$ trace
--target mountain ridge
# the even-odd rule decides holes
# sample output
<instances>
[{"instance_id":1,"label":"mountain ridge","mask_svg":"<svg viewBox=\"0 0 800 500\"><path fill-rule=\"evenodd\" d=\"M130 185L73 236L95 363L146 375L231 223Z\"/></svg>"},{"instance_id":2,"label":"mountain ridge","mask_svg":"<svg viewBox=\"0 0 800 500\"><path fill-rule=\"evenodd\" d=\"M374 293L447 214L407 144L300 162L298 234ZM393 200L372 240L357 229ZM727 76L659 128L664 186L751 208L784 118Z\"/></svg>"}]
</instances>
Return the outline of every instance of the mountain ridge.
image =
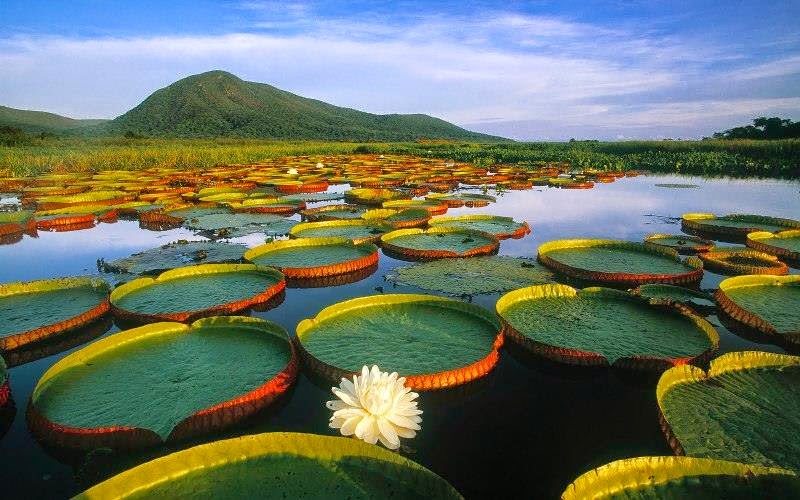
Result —
<instances>
[{"instance_id":1,"label":"mountain ridge","mask_svg":"<svg viewBox=\"0 0 800 500\"><path fill-rule=\"evenodd\" d=\"M132 134L141 136L186 138L221 137L355 141L406 141L422 139L445 139L484 142L509 141L504 138L477 133L425 114L373 114L297 95L267 84L246 81L221 69L184 77L153 92L138 105L112 120L77 120L43 112L34 116L26 115L27 120L16 119L16 125L0 117L0 125L18 126L26 131L92 135L115 135ZM21 115L12 113L17 119Z\"/></svg>"}]
</instances>

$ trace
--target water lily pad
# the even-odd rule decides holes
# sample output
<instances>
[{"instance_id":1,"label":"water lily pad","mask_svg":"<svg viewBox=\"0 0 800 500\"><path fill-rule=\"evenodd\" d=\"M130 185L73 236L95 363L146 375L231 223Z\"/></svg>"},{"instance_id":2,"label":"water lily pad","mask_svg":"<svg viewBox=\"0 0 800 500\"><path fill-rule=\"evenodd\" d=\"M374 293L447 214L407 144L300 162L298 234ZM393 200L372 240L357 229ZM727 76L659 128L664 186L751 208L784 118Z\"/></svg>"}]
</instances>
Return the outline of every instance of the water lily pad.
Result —
<instances>
[{"instance_id":1,"label":"water lily pad","mask_svg":"<svg viewBox=\"0 0 800 500\"><path fill-rule=\"evenodd\" d=\"M466 295L505 292L530 285L554 282L554 274L533 259L518 258L505 256L487 256L467 259L442 259L394 269L393 273L386 278L394 282L454 295Z\"/></svg>"},{"instance_id":2,"label":"water lily pad","mask_svg":"<svg viewBox=\"0 0 800 500\"><path fill-rule=\"evenodd\" d=\"M293 227L289 233L291 238L326 238L333 237L349 239L355 243L374 242L380 240L381 236L393 230L391 226L378 222L358 219L356 220L333 220L314 222L300 223Z\"/></svg>"},{"instance_id":3,"label":"water lily pad","mask_svg":"<svg viewBox=\"0 0 800 500\"><path fill-rule=\"evenodd\" d=\"M109 286L104 280L76 277L9 283L0 285L0 350L15 349L51 336L74 330L94 321L105 314L109 309Z\"/></svg>"},{"instance_id":4,"label":"water lily pad","mask_svg":"<svg viewBox=\"0 0 800 500\"><path fill-rule=\"evenodd\" d=\"M460 499L458 492L439 476L401 455L360 441L347 438L294 433L265 433L212 442L177 452L138 466L111 478L79 495L78 499L103 498L172 498L195 497L236 499L335 498L363 499L380 498L425 499Z\"/></svg>"},{"instance_id":5,"label":"water lily pad","mask_svg":"<svg viewBox=\"0 0 800 500\"><path fill-rule=\"evenodd\" d=\"M31 396L29 419L32 430L44 440L63 447L90 449L101 446L125 448L150 445L205 433L230 425L263 408L292 385L297 375L298 363L286 331L275 323L248 317L215 317L197 321L190 325L178 323L157 323L121 332L102 339L61 359L42 375Z\"/></svg>"},{"instance_id":6,"label":"water lily pad","mask_svg":"<svg viewBox=\"0 0 800 500\"><path fill-rule=\"evenodd\" d=\"M363 206L347 204L339 204L335 205L330 205L306 210L302 211L303 219L309 221L318 221L352 219L359 219L362 215L368 211L368 208Z\"/></svg>"},{"instance_id":7,"label":"water lily pad","mask_svg":"<svg viewBox=\"0 0 800 500\"><path fill-rule=\"evenodd\" d=\"M465 205L469 207L480 207L487 206L488 204L496 202L496 198L492 196L472 193L461 193L453 194L433 193L425 198L429 200L442 201L448 204L449 207L455 208L460 207Z\"/></svg>"},{"instance_id":8,"label":"water lily pad","mask_svg":"<svg viewBox=\"0 0 800 500\"><path fill-rule=\"evenodd\" d=\"M786 260L793 264L800 264L800 230L786 230L775 233L761 231L748 233L746 243L747 246L759 251L774 255Z\"/></svg>"},{"instance_id":9,"label":"water lily pad","mask_svg":"<svg viewBox=\"0 0 800 500\"><path fill-rule=\"evenodd\" d=\"M663 247L676 250L680 254L694 254L711 250L714 246L713 242L696 236L661 234L650 234L645 237L644 241L645 245L650 246Z\"/></svg>"},{"instance_id":10,"label":"water lily pad","mask_svg":"<svg viewBox=\"0 0 800 500\"><path fill-rule=\"evenodd\" d=\"M431 215L427 210L420 208L398 209L391 209L384 208L380 209L375 209L367 211L361 216L364 220L376 222L389 225L396 229L418 227L427 224L431 219Z\"/></svg>"},{"instance_id":11,"label":"water lily pad","mask_svg":"<svg viewBox=\"0 0 800 500\"><path fill-rule=\"evenodd\" d=\"M718 460L677 456L664 457L641 457L615 461L583 474L567 487L562 494L562 500L579 500L591 498L596 500L666 498L718 499L749 498L791 498L800 496L800 479L795 472L785 469Z\"/></svg>"},{"instance_id":12,"label":"water lily pad","mask_svg":"<svg viewBox=\"0 0 800 500\"><path fill-rule=\"evenodd\" d=\"M383 208L401 209L408 208L424 208L432 215L441 215L447 212L449 207L446 202L433 199L431 200L398 200L388 201L383 203Z\"/></svg>"},{"instance_id":13,"label":"water lily pad","mask_svg":"<svg viewBox=\"0 0 800 500\"><path fill-rule=\"evenodd\" d=\"M275 267L289 278L318 278L349 273L374 266L378 261L378 249L374 244L368 243L354 244L349 238L303 238L292 240L276 241L250 249L244 255L245 259L258 265Z\"/></svg>"},{"instance_id":14,"label":"water lily pad","mask_svg":"<svg viewBox=\"0 0 800 500\"><path fill-rule=\"evenodd\" d=\"M232 314L243 311L257 304L264 304L285 289L284 276L276 270L248 264L203 264L178 268L162 273L156 278L139 278L118 287L111 294L111 302L115 316L128 320L139 321L190 321L201 317L219 314Z\"/></svg>"},{"instance_id":15,"label":"water lily pad","mask_svg":"<svg viewBox=\"0 0 800 500\"><path fill-rule=\"evenodd\" d=\"M301 352L311 368L335 380L359 372L362 366L376 364L386 371L395 371L407 378L406 385L415 389L437 389L462 384L487 374L498 361L498 350L502 340L500 324L494 315L481 307L446 298L426 295L399 295L379 295L348 300L323 309L315 318L304 320L297 325L297 338L302 348Z\"/></svg>"},{"instance_id":16,"label":"water lily pad","mask_svg":"<svg viewBox=\"0 0 800 500\"><path fill-rule=\"evenodd\" d=\"M800 357L752 351L728 353L712 361L708 372L692 366L678 366L664 373L658 383L657 398L662 417L662 426L670 444L677 453L695 457L720 459L796 470L800 469L800 442L797 438L797 430L800 426Z\"/></svg>"},{"instance_id":17,"label":"water lily pad","mask_svg":"<svg viewBox=\"0 0 800 500\"><path fill-rule=\"evenodd\" d=\"M686 305L699 312L709 312L715 308L715 303L712 295L702 292L672 285L658 284L647 284L639 287L631 292L655 303L671 303L675 302Z\"/></svg>"},{"instance_id":18,"label":"water lily pad","mask_svg":"<svg viewBox=\"0 0 800 500\"><path fill-rule=\"evenodd\" d=\"M452 227L464 229L469 229L493 234L501 239L510 238L518 239L530 233L530 228L526 221L520 222L514 221L511 217L507 217L491 215L462 215L458 216L442 216L433 218L429 222L430 227Z\"/></svg>"},{"instance_id":19,"label":"water lily pad","mask_svg":"<svg viewBox=\"0 0 800 500\"><path fill-rule=\"evenodd\" d=\"M102 263L102 267L105 272L112 272L136 274L153 274L183 266L196 264L237 262L241 260L244 253L247 249L246 245L206 241L178 241L163 246L140 252L124 258Z\"/></svg>"},{"instance_id":20,"label":"water lily pad","mask_svg":"<svg viewBox=\"0 0 800 500\"><path fill-rule=\"evenodd\" d=\"M689 257L685 262L680 259L675 251L670 249L649 247L641 243L616 240L588 239L554 240L543 244L539 248L538 258L541 263L554 270L567 276L593 282L609 283L631 287L646 283L689 284L698 282L702 277L702 262L695 257Z\"/></svg>"},{"instance_id":21,"label":"water lily pad","mask_svg":"<svg viewBox=\"0 0 800 500\"><path fill-rule=\"evenodd\" d=\"M365 205L375 205L380 206L387 201L408 198L412 197L404 192L391 189L375 188L355 188L345 193L345 199L350 203L355 203Z\"/></svg>"},{"instance_id":22,"label":"water lily pad","mask_svg":"<svg viewBox=\"0 0 800 500\"><path fill-rule=\"evenodd\" d=\"M698 257L703 261L705 269L722 274L750 275L757 274L782 275L788 274L788 266L780 261L775 256L746 248L722 248L712 251L700 253Z\"/></svg>"},{"instance_id":23,"label":"water lily pad","mask_svg":"<svg viewBox=\"0 0 800 500\"><path fill-rule=\"evenodd\" d=\"M344 193L299 193L297 194L292 194L280 197L280 199L290 202L299 202L299 201L311 203L344 199Z\"/></svg>"},{"instance_id":24,"label":"water lily pad","mask_svg":"<svg viewBox=\"0 0 800 500\"><path fill-rule=\"evenodd\" d=\"M404 229L393 231L381 237L381 244L385 252L395 257L416 260L424 260L444 258L471 257L482 255L488 255L496 253L499 247L499 241L495 236L488 233L470 230L448 227L434 227L427 230L417 229Z\"/></svg>"},{"instance_id":25,"label":"water lily pad","mask_svg":"<svg viewBox=\"0 0 800 500\"><path fill-rule=\"evenodd\" d=\"M790 219L748 214L732 214L720 217L709 213L688 213L682 215L682 225L684 229L718 237L726 237L744 239L748 233L758 231L777 231L800 228L800 221Z\"/></svg>"},{"instance_id":26,"label":"water lily pad","mask_svg":"<svg viewBox=\"0 0 800 500\"><path fill-rule=\"evenodd\" d=\"M690 362L701 362L711 356L718 346L719 336L708 322L684 308L654 305L628 293L612 289L595 287L578 290L565 285L550 284L534 286L510 292L499 299L496 305L497 311L507 325L506 334L520 345L547 358L564 363L594 366L615 366L638 369L663 370L673 365Z\"/></svg>"},{"instance_id":27,"label":"water lily pad","mask_svg":"<svg viewBox=\"0 0 800 500\"><path fill-rule=\"evenodd\" d=\"M274 214L247 213L217 214L198 215L185 221L184 226L193 230L210 232L220 238L234 238L256 233L263 233L271 235L286 235L297 222Z\"/></svg>"},{"instance_id":28,"label":"water lily pad","mask_svg":"<svg viewBox=\"0 0 800 500\"><path fill-rule=\"evenodd\" d=\"M755 276L739 276L723 280L714 296L719 308L729 317L768 336L772 336L795 345L800 344L800 275L776 276Z\"/></svg>"}]
</instances>

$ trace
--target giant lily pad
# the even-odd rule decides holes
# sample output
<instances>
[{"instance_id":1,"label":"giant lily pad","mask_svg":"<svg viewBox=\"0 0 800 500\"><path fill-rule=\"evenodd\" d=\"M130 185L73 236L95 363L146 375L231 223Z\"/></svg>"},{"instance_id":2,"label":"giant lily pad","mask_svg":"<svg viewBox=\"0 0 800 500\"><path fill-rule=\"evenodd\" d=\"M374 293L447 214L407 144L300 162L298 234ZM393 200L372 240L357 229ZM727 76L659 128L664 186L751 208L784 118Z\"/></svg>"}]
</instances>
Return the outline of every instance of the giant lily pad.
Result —
<instances>
[{"instance_id":1,"label":"giant lily pad","mask_svg":"<svg viewBox=\"0 0 800 500\"><path fill-rule=\"evenodd\" d=\"M383 208L397 209L416 208L424 208L432 215L441 215L447 212L449 207L447 203L443 201L438 201L433 199L431 200L398 200L388 201L383 203Z\"/></svg>"},{"instance_id":2,"label":"giant lily pad","mask_svg":"<svg viewBox=\"0 0 800 500\"><path fill-rule=\"evenodd\" d=\"M88 324L102 316L109 310L109 288L105 280L77 277L51 279L28 282L9 283L0 285L0 350L15 349L51 336L74 330Z\"/></svg>"},{"instance_id":3,"label":"giant lily pad","mask_svg":"<svg viewBox=\"0 0 800 500\"><path fill-rule=\"evenodd\" d=\"M648 283L684 284L697 283L702 277L702 262L695 257L689 257L685 262L680 259L675 251L670 249L648 247L641 243L616 240L590 239L570 239L550 241L539 246L538 260L548 267L567 276L593 282L611 283L630 287Z\"/></svg>"},{"instance_id":4,"label":"giant lily pad","mask_svg":"<svg viewBox=\"0 0 800 500\"><path fill-rule=\"evenodd\" d=\"M303 220L312 221L341 220L344 219L359 219L362 215L368 211L368 208L363 206L346 204L335 204L306 210L302 211Z\"/></svg>"},{"instance_id":5,"label":"giant lily pad","mask_svg":"<svg viewBox=\"0 0 800 500\"><path fill-rule=\"evenodd\" d=\"M385 208L381 209L374 209L366 212L361 216L364 220L376 222L388 225L396 229L416 227L423 226L431 220L431 215L427 210L419 208L399 209L390 209Z\"/></svg>"},{"instance_id":6,"label":"giant lily pad","mask_svg":"<svg viewBox=\"0 0 800 500\"><path fill-rule=\"evenodd\" d=\"M712 361L707 374L699 368L686 365L673 368L662 375L657 388L657 398L662 417L662 426L672 447L676 452L687 456L728 460L773 467L782 467L796 470L800 469L800 442L797 438L797 430L800 426L800 357L752 351L728 353Z\"/></svg>"},{"instance_id":7,"label":"giant lily pad","mask_svg":"<svg viewBox=\"0 0 800 500\"><path fill-rule=\"evenodd\" d=\"M583 474L567 487L562 494L562 500L574 500L593 499L598 500L627 499L686 498L711 500L741 498L791 498L800 496L800 479L794 471L780 468L759 466L726 461L678 456L674 457L641 457L615 461Z\"/></svg>"},{"instance_id":8,"label":"giant lily pad","mask_svg":"<svg viewBox=\"0 0 800 500\"><path fill-rule=\"evenodd\" d=\"M374 266L378 261L378 249L374 244L368 243L354 244L350 239L333 238L304 238L293 240L276 241L250 249L244 255L245 259L258 265L275 267L290 278L318 278L349 273Z\"/></svg>"},{"instance_id":9,"label":"giant lily pad","mask_svg":"<svg viewBox=\"0 0 800 500\"><path fill-rule=\"evenodd\" d=\"M31 396L29 418L30 427L41 438L58 446L89 449L101 446L125 448L150 445L204 433L230 425L261 409L290 387L295 379L299 366L286 330L274 323L250 317L216 317L199 320L190 325L178 323L157 323L121 332L95 342L61 359L42 375Z\"/></svg>"},{"instance_id":10,"label":"giant lily pad","mask_svg":"<svg viewBox=\"0 0 800 500\"><path fill-rule=\"evenodd\" d=\"M187 265L206 263L223 263L240 261L247 247L243 245L208 241L179 241L141 252L124 258L102 263L102 267L105 272L114 272L136 274L152 274Z\"/></svg>"},{"instance_id":11,"label":"giant lily pad","mask_svg":"<svg viewBox=\"0 0 800 500\"><path fill-rule=\"evenodd\" d=\"M741 239L745 238L748 233L758 231L777 231L800 228L800 221L790 219L748 214L732 214L720 217L709 213L688 213L682 215L682 224L685 229L703 234Z\"/></svg>"},{"instance_id":12,"label":"giant lily pad","mask_svg":"<svg viewBox=\"0 0 800 500\"><path fill-rule=\"evenodd\" d=\"M526 221L520 222L514 221L511 217L507 217L491 215L462 215L458 216L442 216L433 218L429 222L430 227L452 227L464 229L469 229L493 234L501 239L510 238L518 239L530 233L530 228Z\"/></svg>"},{"instance_id":13,"label":"giant lily pad","mask_svg":"<svg viewBox=\"0 0 800 500\"><path fill-rule=\"evenodd\" d=\"M218 237L229 238L245 236L249 234L262 233L273 235L285 235L297 222L274 214L248 213L237 213L229 214L211 213L213 214L202 215L188 219L184 222L184 226L192 230L209 232Z\"/></svg>"},{"instance_id":14,"label":"giant lily pad","mask_svg":"<svg viewBox=\"0 0 800 500\"><path fill-rule=\"evenodd\" d=\"M788 266L772 255L745 248L721 248L713 251L700 253L698 257L703 261L705 268L711 271L723 274L753 275L758 274L781 275L788 274Z\"/></svg>"},{"instance_id":15,"label":"giant lily pad","mask_svg":"<svg viewBox=\"0 0 800 500\"><path fill-rule=\"evenodd\" d=\"M729 317L764 334L795 345L800 344L800 275L776 276L762 276L754 275L729 278L721 282L715 296L719 308Z\"/></svg>"},{"instance_id":16,"label":"giant lily pad","mask_svg":"<svg viewBox=\"0 0 800 500\"><path fill-rule=\"evenodd\" d=\"M417 229L404 229L393 231L381 237L381 243L384 251L393 256L413 260L426 260L444 258L469 257L492 254L496 253L499 247L499 241L494 235L477 231L447 227L434 227L427 230Z\"/></svg>"},{"instance_id":17,"label":"giant lily pad","mask_svg":"<svg viewBox=\"0 0 800 500\"><path fill-rule=\"evenodd\" d=\"M344 193L299 193L297 194L292 194L280 197L280 199L289 202L301 202L299 201L310 203L339 200L344 198Z\"/></svg>"},{"instance_id":18,"label":"giant lily pad","mask_svg":"<svg viewBox=\"0 0 800 500\"><path fill-rule=\"evenodd\" d=\"M694 254L711 250L714 246L713 242L696 236L661 234L650 234L645 237L644 241L645 245L650 246L663 247L673 249L682 254Z\"/></svg>"},{"instance_id":19,"label":"giant lily pad","mask_svg":"<svg viewBox=\"0 0 800 500\"><path fill-rule=\"evenodd\" d=\"M115 316L132 321L190 321L201 317L219 314L233 314L267 302L285 289L284 276L276 270L249 264L202 264L202 265L182 267L167 271L154 278L139 278L118 287L111 293L111 302Z\"/></svg>"},{"instance_id":20,"label":"giant lily pad","mask_svg":"<svg viewBox=\"0 0 800 500\"><path fill-rule=\"evenodd\" d=\"M506 334L520 345L544 357L564 363L594 366L616 366L639 369L662 370L676 364L691 362L701 362L711 356L718 346L719 340L718 334L708 322L684 308L655 305L625 292L606 288L593 287L580 290L564 285L553 284L534 286L510 292L499 299L496 305L497 311L507 325Z\"/></svg>"},{"instance_id":21,"label":"giant lily pad","mask_svg":"<svg viewBox=\"0 0 800 500\"><path fill-rule=\"evenodd\" d=\"M472 193L443 194L439 193L434 193L426 197L427 200L432 200L447 203L449 207L455 208L460 207L465 205L469 207L480 207L487 206L488 204L496 202L496 198L492 196Z\"/></svg>"},{"instance_id":22,"label":"giant lily pad","mask_svg":"<svg viewBox=\"0 0 800 500\"><path fill-rule=\"evenodd\" d=\"M356 188L345 193L345 200L351 203L355 203L365 205L375 205L380 206L387 201L412 197L404 192L391 189L375 188Z\"/></svg>"},{"instance_id":23,"label":"giant lily pad","mask_svg":"<svg viewBox=\"0 0 800 500\"><path fill-rule=\"evenodd\" d=\"M336 237L349 239L355 243L372 242L378 241L381 236L394 229L390 226L381 222L360 219L356 220L331 220L315 222L300 223L293 227L289 233L290 237L295 238L325 238Z\"/></svg>"},{"instance_id":24,"label":"giant lily pad","mask_svg":"<svg viewBox=\"0 0 800 500\"><path fill-rule=\"evenodd\" d=\"M315 318L304 320L297 325L297 338L302 348L301 352L311 368L335 380L357 372L365 365L377 364L381 369L407 377L406 386L421 390L436 389L463 384L486 374L493 368L499 358L498 349L502 342L500 322L490 312L480 307L450 299L426 295L397 294L363 297L342 302L323 309Z\"/></svg>"},{"instance_id":25,"label":"giant lily pad","mask_svg":"<svg viewBox=\"0 0 800 500\"><path fill-rule=\"evenodd\" d=\"M800 263L800 230L787 230L774 233L761 231L748 233L746 242L747 246L766 253L780 257L795 265Z\"/></svg>"},{"instance_id":26,"label":"giant lily pad","mask_svg":"<svg viewBox=\"0 0 800 500\"><path fill-rule=\"evenodd\" d=\"M177 452L140 465L111 478L79 495L78 499L109 498L175 498L192 497L238 499L333 498L366 499L377 498L430 499L460 499L458 492L439 476L418 464L398 454L360 441L347 438L294 433L265 433L212 442Z\"/></svg>"},{"instance_id":27,"label":"giant lily pad","mask_svg":"<svg viewBox=\"0 0 800 500\"><path fill-rule=\"evenodd\" d=\"M393 274L387 275L388 279L394 282L455 295L466 295L505 292L530 285L554 282L554 274L534 260L504 256L485 256L466 259L442 259L394 269Z\"/></svg>"}]
</instances>

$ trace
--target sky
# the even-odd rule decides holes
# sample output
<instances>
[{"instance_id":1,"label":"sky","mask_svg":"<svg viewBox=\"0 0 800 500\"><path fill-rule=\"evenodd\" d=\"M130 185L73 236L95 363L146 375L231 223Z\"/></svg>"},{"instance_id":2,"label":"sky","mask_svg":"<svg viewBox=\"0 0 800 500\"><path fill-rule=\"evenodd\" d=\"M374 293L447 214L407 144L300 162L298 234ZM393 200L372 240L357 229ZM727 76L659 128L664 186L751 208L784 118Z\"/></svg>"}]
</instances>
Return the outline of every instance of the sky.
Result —
<instances>
[{"instance_id":1,"label":"sky","mask_svg":"<svg viewBox=\"0 0 800 500\"><path fill-rule=\"evenodd\" d=\"M297 94L374 113L427 113L477 131L523 140L699 138L749 121L758 116L779 116L800 121L800 1L572 1L367 1L363 2L234 0L230 1L0 0L0 104L17 108L45 110L77 118L114 118L136 105L155 90L191 74L222 68L248 81L264 82Z\"/></svg>"}]
</instances>

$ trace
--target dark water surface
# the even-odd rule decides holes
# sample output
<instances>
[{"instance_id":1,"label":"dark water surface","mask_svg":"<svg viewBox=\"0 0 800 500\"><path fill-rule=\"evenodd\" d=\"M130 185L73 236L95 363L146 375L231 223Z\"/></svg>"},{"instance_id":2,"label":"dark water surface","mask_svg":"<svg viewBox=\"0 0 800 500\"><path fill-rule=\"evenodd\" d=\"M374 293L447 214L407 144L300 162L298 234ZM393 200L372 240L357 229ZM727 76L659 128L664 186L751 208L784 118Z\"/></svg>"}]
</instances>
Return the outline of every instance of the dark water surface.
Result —
<instances>
[{"instance_id":1,"label":"dark water surface","mask_svg":"<svg viewBox=\"0 0 800 500\"><path fill-rule=\"evenodd\" d=\"M547 363L506 348L496 369L482 380L455 390L422 394L423 428L415 440L406 440L405 455L443 476L468 498L503 497L556 498L577 475L613 460L635 456L672 454L658 426L655 392L657 376L571 368ZM641 240L648 232L680 233L680 215L685 212L754 213L800 219L800 182L769 180L735 180L672 176L642 176L599 185L590 190L565 190L550 188L507 192L489 207L450 209L448 215L490 213L528 221L534 232L521 240L504 240L500 254L535 257L538 245L549 240L576 237ZM71 456L39 445L28 432L23 412L35 383L50 365L78 347L10 369L12 392L17 408L15 415L5 415L0 427L11 426L0 442L0 484L5 498L62 498L70 496L116 473L160 455L199 443L236 435L274 431L292 431L332 435L336 433L326 425L330 414L323 403L331 398L329 382L313 381L304 373L282 403L233 430L171 447L117 456L101 450L85 456ZM96 273L96 259L112 260L182 238L201 239L182 229L154 232L139 229L138 223L122 221L81 231L62 233L40 232L38 238L25 237L21 242L0 247L0 282ZM410 264L381 255L379 269L361 282L335 287L311 289L288 289L284 303L269 312L252 314L280 323L293 333L296 324L324 307L349 298L384 292L419 292L412 287L394 287L382 277L397 266ZM780 348L739 338L720 326L721 352L754 349L782 352ZM714 289L723 277L706 272L701 287ZM476 296L472 301L493 309L499 295ZM674 183L697 184L697 189L671 189L654 185ZM261 234L233 240L254 246L264 241ZM709 320L719 326L716 316Z\"/></svg>"}]
</instances>

